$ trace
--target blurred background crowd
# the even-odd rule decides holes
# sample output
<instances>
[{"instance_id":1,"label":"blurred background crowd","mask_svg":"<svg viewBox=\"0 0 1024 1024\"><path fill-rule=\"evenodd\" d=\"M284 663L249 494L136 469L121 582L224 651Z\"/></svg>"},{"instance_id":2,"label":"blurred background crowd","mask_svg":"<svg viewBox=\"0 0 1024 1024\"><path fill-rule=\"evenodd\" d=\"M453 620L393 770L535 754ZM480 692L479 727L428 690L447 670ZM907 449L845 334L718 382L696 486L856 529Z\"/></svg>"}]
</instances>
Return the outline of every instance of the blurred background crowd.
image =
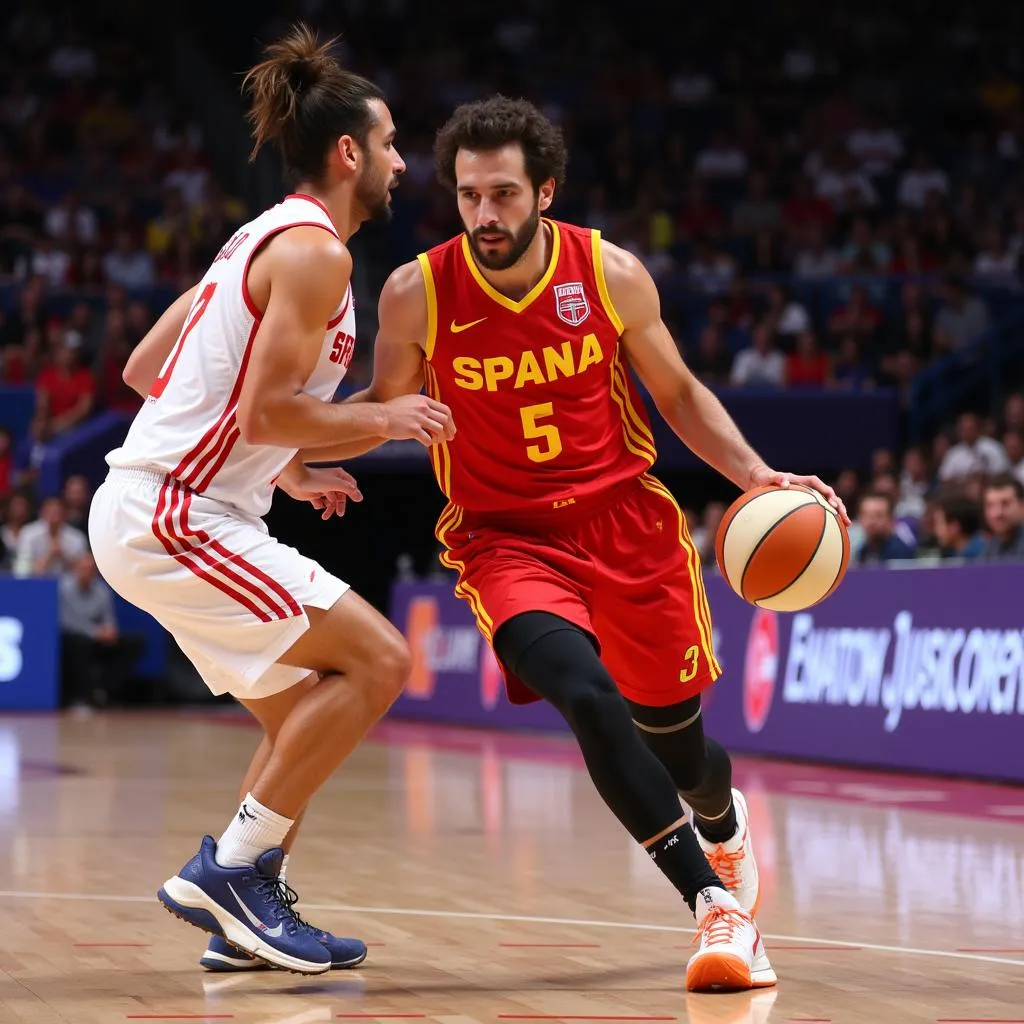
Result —
<instances>
[{"instance_id":1,"label":"blurred background crowd","mask_svg":"<svg viewBox=\"0 0 1024 1024\"><path fill-rule=\"evenodd\" d=\"M660 285L666 322L693 371L717 389L893 391L898 392L904 424L898 444L874 453L870 468L791 466L829 474L855 515L854 558L860 564L917 558L1020 558L1024 510L1024 38L1018 6L912 1L896 12L879 3L847 8L790 0L760 8L726 3L704 11L683 35L669 30L673 5L654 3L642 18L601 3L579 9L532 0L500 12L455 0L442 11L407 0L247 3L245 23L264 25L256 37L235 31L234 4L141 11L116 0L92 6L13 0L0 16L0 388L33 391L32 415L18 427L0 423L0 568L22 575L68 573L91 587L83 528L94 478L70 472L45 495L37 475L47 450L104 412L131 413L141 402L120 380L126 357L170 300L197 280L235 226L283 194L272 157L248 165L237 85L262 44L302 16L325 33L341 32L343 60L381 83L389 93L408 170L396 195L394 223L356 237L361 347L346 386L361 387L370 371L376 290L392 267L460 230L453 202L434 182L431 147L434 131L459 102L497 91L532 98L565 129L572 160L552 214L596 228L643 259ZM721 502L694 503L681 494L708 565Z\"/></svg>"}]
</instances>

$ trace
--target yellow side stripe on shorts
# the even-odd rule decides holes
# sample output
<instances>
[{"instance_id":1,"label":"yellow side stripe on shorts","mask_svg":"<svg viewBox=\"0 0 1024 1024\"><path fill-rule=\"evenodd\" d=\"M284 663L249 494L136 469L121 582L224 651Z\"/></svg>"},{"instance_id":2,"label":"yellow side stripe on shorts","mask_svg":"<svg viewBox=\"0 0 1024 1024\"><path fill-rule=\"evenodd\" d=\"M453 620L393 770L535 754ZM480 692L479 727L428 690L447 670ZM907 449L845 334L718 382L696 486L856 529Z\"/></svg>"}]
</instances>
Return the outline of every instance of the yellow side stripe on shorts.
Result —
<instances>
[{"instance_id":1,"label":"yellow side stripe on shorts","mask_svg":"<svg viewBox=\"0 0 1024 1024\"><path fill-rule=\"evenodd\" d=\"M436 532L437 539L448 549L439 556L442 564L457 571L459 575L459 580L454 588L456 595L467 601L473 613L480 631L489 643L493 640L493 621L483 605L482 597L477 590L463 580L467 568L463 562L453 557L445 538L452 529L457 529L463 518L464 510L459 506L451 504L443 511L438 521Z\"/></svg>"},{"instance_id":2,"label":"yellow side stripe on shorts","mask_svg":"<svg viewBox=\"0 0 1024 1024\"><path fill-rule=\"evenodd\" d=\"M661 482L647 474L643 474L639 479L641 484L648 490L661 496L671 503L677 514L679 522L678 538L687 555L688 570L694 597L694 610L695 618L702 641L701 645L713 678L718 678L722 671L714 652L710 609L703 581L699 555L690 537L686 524L685 516L672 494Z\"/></svg>"}]
</instances>

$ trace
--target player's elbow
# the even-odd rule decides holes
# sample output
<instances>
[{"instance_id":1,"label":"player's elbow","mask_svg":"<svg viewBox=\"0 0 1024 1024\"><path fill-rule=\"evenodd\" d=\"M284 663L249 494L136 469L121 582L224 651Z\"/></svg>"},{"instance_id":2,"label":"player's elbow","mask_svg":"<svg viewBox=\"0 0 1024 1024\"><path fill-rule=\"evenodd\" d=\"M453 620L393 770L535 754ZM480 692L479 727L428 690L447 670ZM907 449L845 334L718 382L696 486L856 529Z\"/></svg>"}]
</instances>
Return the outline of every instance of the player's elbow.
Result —
<instances>
[{"instance_id":1,"label":"player's elbow","mask_svg":"<svg viewBox=\"0 0 1024 1024\"><path fill-rule=\"evenodd\" d=\"M122 379L124 384L140 395L145 396L148 392L151 382L146 381L138 363L130 357L122 372Z\"/></svg>"},{"instance_id":2,"label":"player's elbow","mask_svg":"<svg viewBox=\"0 0 1024 1024\"><path fill-rule=\"evenodd\" d=\"M272 443L273 429L271 419L265 408L260 408L250 403L240 404L236 413L236 422L242 441L249 445L266 445Z\"/></svg>"},{"instance_id":3,"label":"player's elbow","mask_svg":"<svg viewBox=\"0 0 1024 1024\"><path fill-rule=\"evenodd\" d=\"M275 429L277 401L271 396L255 396L242 392L236 412L236 424L243 442L250 445L265 445L274 444L277 434Z\"/></svg>"}]
</instances>

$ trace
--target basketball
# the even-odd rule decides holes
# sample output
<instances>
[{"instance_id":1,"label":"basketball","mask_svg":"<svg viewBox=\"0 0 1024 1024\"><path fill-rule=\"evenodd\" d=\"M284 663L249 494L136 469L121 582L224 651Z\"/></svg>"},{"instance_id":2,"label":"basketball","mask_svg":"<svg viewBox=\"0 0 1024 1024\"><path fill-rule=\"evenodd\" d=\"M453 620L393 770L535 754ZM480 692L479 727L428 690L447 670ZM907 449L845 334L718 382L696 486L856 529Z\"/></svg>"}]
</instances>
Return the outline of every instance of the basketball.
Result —
<instances>
[{"instance_id":1,"label":"basketball","mask_svg":"<svg viewBox=\"0 0 1024 1024\"><path fill-rule=\"evenodd\" d=\"M792 485L787 488L763 486L746 491L728 509L717 531L716 555L719 568L728 585L744 600L759 607L780 612L794 612L808 608L824 600L839 586L848 566L850 547L847 529L837 513L817 491L802 485Z\"/></svg>"}]
</instances>

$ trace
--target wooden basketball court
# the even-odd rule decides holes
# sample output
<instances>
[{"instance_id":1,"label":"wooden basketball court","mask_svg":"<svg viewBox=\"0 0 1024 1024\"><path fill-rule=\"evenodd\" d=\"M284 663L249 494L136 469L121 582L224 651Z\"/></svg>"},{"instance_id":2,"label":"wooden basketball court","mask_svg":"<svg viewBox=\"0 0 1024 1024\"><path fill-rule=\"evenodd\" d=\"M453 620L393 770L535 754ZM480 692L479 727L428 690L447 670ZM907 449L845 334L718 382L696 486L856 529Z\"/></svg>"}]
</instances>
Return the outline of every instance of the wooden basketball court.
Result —
<instances>
[{"instance_id":1,"label":"wooden basketball court","mask_svg":"<svg viewBox=\"0 0 1024 1024\"><path fill-rule=\"evenodd\" d=\"M204 830L218 834L236 803L236 785L258 734L233 715L168 714L0 718L0 1022L96 1024L132 1020L221 1020L249 1024L310 1024L335 1020L420 1020L459 1024L544 1020L616 1020L743 1024L1024 1020L1024 791L752 761L737 764L737 780L749 800L765 891L759 922L781 983L757 994L686 996L682 985L693 920L645 855L636 849L595 796L572 745L561 738L513 737L385 722L313 804L288 870L306 917L335 932L359 935L373 945L362 969L308 978L273 972L210 976L197 967L205 936L165 914L154 899L155 889L193 853Z\"/></svg>"}]
</instances>

